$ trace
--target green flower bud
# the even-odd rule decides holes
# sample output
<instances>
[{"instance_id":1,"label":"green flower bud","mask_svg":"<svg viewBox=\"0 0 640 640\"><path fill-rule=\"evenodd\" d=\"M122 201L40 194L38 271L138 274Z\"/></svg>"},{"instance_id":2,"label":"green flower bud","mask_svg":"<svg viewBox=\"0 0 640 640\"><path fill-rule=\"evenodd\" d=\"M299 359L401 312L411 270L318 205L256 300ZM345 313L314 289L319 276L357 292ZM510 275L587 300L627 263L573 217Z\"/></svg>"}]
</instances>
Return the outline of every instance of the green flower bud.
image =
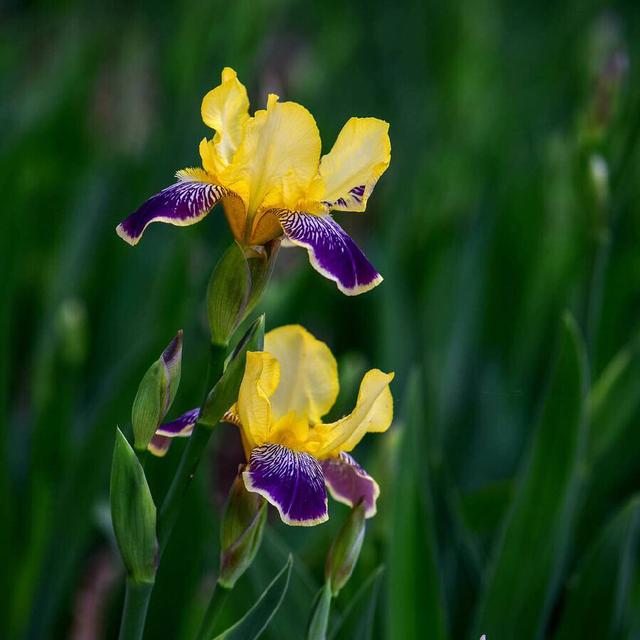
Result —
<instances>
[{"instance_id":1,"label":"green flower bud","mask_svg":"<svg viewBox=\"0 0 640 640\"><path fill-rule=\"evenodd\" d=\"M266 502L260 495L247 491L239 473L235 479L230 491L222 522L220 536L221 549L220 562L220 574L218 581L224 588L231 589L253 561L261 543L267 513Z\"/></svg>"},{"instance_id":2,"label":"green flower bud","mask_svg":"<svg viewBox=\"0 0 640 640\"><path fill-rule=\"evenodd\" d=\"M364 539L365 531L365 508L361 501L351 512L338 534L329 552L325 566L325 579L330 585L332 596L336 597L349 579L357 562Z\"/></svg>"},{"instance_id":3,"label":"green flower bud","mask_svg":"<svg viewBox=\"0 0 640 640\"><path fill-rule=\"evenodd\" d=\"M139 450L146 450L149 443L173 402L179 385L181 374L182 340L184 335L180 331L163 352L158 360L152 364L145 374L139 386L133 405L131 418L134 435L134 446Z\"/></svg>"},{"instance_id":4,"label":"green flower bud","mask_svg":"<svg viewBox=\"0 0 640 640\"><path fill-rule=\"evenodd\" d=\"M156 510L145 476L144 471L135 453L121 431L117 429L111 473L110 491L112 524L119 549L130 579L138 583L150 583L154 582L157 565Z\"/></svg>"},{"instance_id":5,"label":"green flower bud","mask_svg":"<svg viewBox=\"0 0 640 640\"><path fill-rule=\"evenodd\" d=\"M223 255L215 267L209 282L207 293L207 310L212 344L226 346L242 321L247 317L258 301L272 272L279 243L273 242L264 247L244 248L234 242Z\"/></svg>"}]
</instances>

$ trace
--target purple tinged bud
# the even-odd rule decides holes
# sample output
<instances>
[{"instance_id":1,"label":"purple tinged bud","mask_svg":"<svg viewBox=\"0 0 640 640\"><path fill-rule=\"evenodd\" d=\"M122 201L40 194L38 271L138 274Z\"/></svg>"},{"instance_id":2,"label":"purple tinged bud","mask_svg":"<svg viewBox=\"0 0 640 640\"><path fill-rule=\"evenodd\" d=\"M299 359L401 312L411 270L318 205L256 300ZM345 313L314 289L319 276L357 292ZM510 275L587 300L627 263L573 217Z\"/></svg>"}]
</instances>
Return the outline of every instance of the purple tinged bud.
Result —
<instances>
[{"instance_id":1,"label":"purple tinged bud","mask_svg":"<svg viewBox=\"0 0 640 640\"><path fill-rule=\"evenodd\" d=\"M220 544L221 548L219 584L230 590L252 563L261 543L267 513L266 502L260 495L247 491L240 472L236 477L231 487L222 521L220 535Z\"/></svg>"},{"instance_id":2,"label":"purple tinged bud","mask_svg":"<svg viewBox=\"0 0 640 640\"><path fill-rule=\"evenodd\" d=\"M325 566L325 579L329 583L333 597L337 596L349 579L357 562L365 536L365 507L361 501L353 509L338 534L329 552Z\"/></svg>"},{"instance_id":3,"label":"purple tinged bud","mask_svg":"<svg viewBox=\"0 0 640 640\"><path fill-rule=\"evenodd\" d=\"M181 330L162 353L159 359L152 364L143 377L141 381L133 404L131 417L134 435L134 447L139 450L145 450L168 411L172 403L178 388L181 374L181 367L183 334Z\"/></svg>"}]
</instances>

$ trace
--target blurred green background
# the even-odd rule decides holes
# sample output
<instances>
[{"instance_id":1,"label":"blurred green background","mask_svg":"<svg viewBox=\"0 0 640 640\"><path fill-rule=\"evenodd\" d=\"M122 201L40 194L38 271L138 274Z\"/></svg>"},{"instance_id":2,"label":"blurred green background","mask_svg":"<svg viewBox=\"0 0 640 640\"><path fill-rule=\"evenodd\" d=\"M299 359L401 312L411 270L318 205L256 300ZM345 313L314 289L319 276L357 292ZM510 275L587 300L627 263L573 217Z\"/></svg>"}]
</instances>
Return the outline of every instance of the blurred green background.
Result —
<instances>
[{"instance_id":1,"label":"blurred green background","mask_svg":"<svg viewBox=\"0 0 640 640\"><path fill-rule=\"evenodd\" d=\"M183 1L168 3L7 2L0 5L0 169L3 197L1 212L0 404L5 426L0 441L0 638L114 638L123 598L123 574L109 524L108 479L116 424L126 429L139 378L180 327L186 331L182 381L174 412L198 405L208 352L204 297L209 272L232 237L219 210L191 229L154 225L134 250L115 235L115 224L170 181L175 170L198 163L197 144L207 132L199 115L201 97L218 82L223 65L235 67L257 109L270 90L307 106L317 119L326 151L350 115L377 116L391 123L392 162L364 213L337 215L386 278L380 288L356 298L346 298L310 268L303 250L283 250L263 304L268 327L298 322L329 343L339 359L342 389L336 415L351 409L361 374L371 366L395 371L396 423L386 435L367 438L355 454L382 485L379 514L370 524L358 568L335 604L333 638L533 638L640 638L640 575L637 557L640 496L640 250L640 9L635 1L568 0L552 3L524 0L305 2L291 0ZM242 453L233 426L221 426L189 495L159 573L146 638L192 638L215 581L219 511ZM229 601L226 616L231 623L249 607L293 549L296 561L290 590L266 638L302 639L313 595L321 584L325 554L348 509L334 502L329 523L309 530L286 528L272 513L263 549ZM147 467L154 496L165 492L184 442Z\"/></svg>"}]
</instances>

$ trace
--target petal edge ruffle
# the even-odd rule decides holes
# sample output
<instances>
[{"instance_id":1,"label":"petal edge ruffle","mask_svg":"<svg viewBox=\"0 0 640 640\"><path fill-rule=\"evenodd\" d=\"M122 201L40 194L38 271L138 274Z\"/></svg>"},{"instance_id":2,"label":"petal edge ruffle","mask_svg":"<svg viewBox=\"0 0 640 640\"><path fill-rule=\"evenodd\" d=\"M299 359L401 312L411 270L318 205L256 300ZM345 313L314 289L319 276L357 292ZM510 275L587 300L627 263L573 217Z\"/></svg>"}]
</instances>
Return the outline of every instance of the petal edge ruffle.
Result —
<instances>
[{"instance_id":1,"label":"petal edge ruffle","mask_svg":"<svg viewBox=\"0 0 640 640\"><path fill-rule=\"evenodd\" d=\"M341 292L347 295L357 295L370 290L382 282L383 278L370 263L364 254L350 237L333 219L330 215L316 215L297 211L279 210L277 216L287 239L296 245L306 248L312 266L325 277L335 282Z\"/></svg>"}]
</instances>

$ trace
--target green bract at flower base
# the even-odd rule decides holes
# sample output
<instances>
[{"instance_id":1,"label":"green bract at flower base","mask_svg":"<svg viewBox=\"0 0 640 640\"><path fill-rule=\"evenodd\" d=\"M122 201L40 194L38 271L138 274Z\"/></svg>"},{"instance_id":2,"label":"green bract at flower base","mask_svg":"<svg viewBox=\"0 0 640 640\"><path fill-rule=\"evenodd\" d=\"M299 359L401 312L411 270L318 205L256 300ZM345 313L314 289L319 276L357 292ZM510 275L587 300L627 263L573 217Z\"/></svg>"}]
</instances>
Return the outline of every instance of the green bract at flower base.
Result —
<instances>
[{"instance_id":1,"label":"green bract at flower base","mask_svg":"<svg viewBox=\"0 0 640 640\"><path fill-rule=\"evenodd\" d=\"M135 453L121 431L117 429L111 473L110 493L112 522L118 546L130 580L136 583L153 583L155 579L158 547L156 536L156 509L145 476L144 471Z\"/></svg>"},{"instance_id":2,"label":"green bract at flower base","mask_svg":"<svg viewBox=\"0 0 640 640\"><path fill-rule=\"evenodd\" d=\"M249 249L234 242L227 250L217 264L212 274L207 291L207 311L212 343L216 345L226 346L236 329L256 305L272 273L279 247L280 241L274 240L263 247L261 246Z\"/></svg>"}]
</instances>

